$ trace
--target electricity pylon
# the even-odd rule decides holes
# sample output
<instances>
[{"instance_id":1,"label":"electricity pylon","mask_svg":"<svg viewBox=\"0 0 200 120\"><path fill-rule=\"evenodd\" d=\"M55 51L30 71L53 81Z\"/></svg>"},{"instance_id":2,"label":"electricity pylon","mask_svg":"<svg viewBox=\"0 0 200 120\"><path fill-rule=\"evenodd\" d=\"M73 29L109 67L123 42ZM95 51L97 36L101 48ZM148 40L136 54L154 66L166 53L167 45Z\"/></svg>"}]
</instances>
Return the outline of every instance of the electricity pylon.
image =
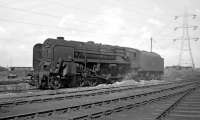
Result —
<instances>
[{"instance_id":1,"label":"electricity pylon","mask_svg":"<svg viewBox=\"0 0 200 120\"><path fill-rule=\"evenodd\" d=\"M189 23L189 19L187 18L192 17L194 19L195 19L197 15L193 14L188 14L186 7L185 10L184 15L180 16L175 16L175 20L179 18L180 17L182 17L182 26L176 27L175 26L174 30L178 30L179 28L182 29L182 36L179 38L174 39L174 41L179 40L181 40L181 45L180 49L178 65L181 66L185 66L195 68L195 65L192 53L191 44L191 40L195 40L196 41L200 38L191 38L189 32L190 29L196 30L199 27L197 26L190 26Z\"/></svg>"}]
</instances>

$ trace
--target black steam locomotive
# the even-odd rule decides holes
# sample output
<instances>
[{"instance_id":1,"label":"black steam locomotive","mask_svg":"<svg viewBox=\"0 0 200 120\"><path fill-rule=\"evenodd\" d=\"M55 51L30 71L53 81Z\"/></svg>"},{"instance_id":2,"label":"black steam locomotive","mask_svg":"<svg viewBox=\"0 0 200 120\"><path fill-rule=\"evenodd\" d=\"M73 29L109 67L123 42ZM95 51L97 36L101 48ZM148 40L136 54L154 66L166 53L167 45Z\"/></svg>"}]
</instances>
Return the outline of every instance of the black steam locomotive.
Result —
<instances>
[{"instance_id":1,"label":"black steam locomotive","mask_svg":"<svg viewBox=\"0 0 200 120\"><path fill-rule=\"evenodd\" d=\"M143 79L147 80L152 79L160 79L163 73L164 67L164 60L158 54L151 52L141 51L136 49L125 47L97 44L91 41L87 42L70 41L66 41L63 37L59 37L56 39L49 39L45 40L43 44L36 44L33 49L33 61L34 75L33 80L35 84L38 88L57 89L63 87L93 86L103 83L107 83L107 84L122 80L123 79L133 79L138 80Z\"/></svg>"}]
</instances>

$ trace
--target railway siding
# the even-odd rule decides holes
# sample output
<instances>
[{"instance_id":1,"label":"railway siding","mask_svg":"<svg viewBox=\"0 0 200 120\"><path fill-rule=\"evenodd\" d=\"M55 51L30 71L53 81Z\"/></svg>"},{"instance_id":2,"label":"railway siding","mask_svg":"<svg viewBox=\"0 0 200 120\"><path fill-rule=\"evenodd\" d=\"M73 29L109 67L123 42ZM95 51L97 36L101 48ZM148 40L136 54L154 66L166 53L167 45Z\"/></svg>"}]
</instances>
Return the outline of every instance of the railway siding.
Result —
<instances>
[{"instance_id":1,"label":"railway siding","mask_svg":"<svg viewBox=\"0 0 200 120\"><path fill-rule=\"evenodd\" d=\"M90 109L75 111L69 111L68 113L60 115L48 116L50 117L45 118L45 120L52 120L54 119L63 120L67 118L71 120L88 119L94 119L103 118L113 114L116 114L120 112L130 110L128 109L139 107L145 105L143 104L148 104L157 101L159 101L168 97L177 95L182 94L189 89L187 88L181 88L183 89L172 90L160 92L154 94L148 95L146 97L142 96L137 98L138 99L132 98L120 99L117 101L118 100L112 101L110 101L104 104L100 104L99 106L90 107L92 108ZM192 88L191 85L190 87ZM41 119L43 119L42 117Z\"/></svg>"},{"instance_id":2,"label":"railway siding","mask_svg":"<svg viewBox=\"0 0 200 120\"><path fill-rule=\"evenodd\" d=\"M12 100L14 99L5 99L1 100L0 105L2 107L6 107L19 105L35 103L39 103L43 102L63 100L66 99L70 99L84 97L99 95L115 93L120 92L125 92L131 90L142 89L146 89L150 87L160 87L168 85L170 85L173 83L166 83L162 84L148 85L142 86L138 86L132 85L116 87L107 88L97 89L92 89L80 91L66 92L61 92L57 94L49 94L41 96L42 95L36 96L30 97L32 96L19 98Z\"/></svg>"},{"instance_id":3,"label":"railway siding","mask_svg":"<svg viewBox=\"0 0 200 120\"><path fill-rule=\"evenodd\" d=\"M173 90L178 89L182 90L186 88L184 87L192 87L193 85L191 82L190 84L186 83L188 84L177 85L173 85L160 89L148 89L145 91L139 91L134 94L133 91L118 94L114 93L110 95L104 95L104 98L100 98L99 96L91 96L91 98L87 97L87 99L83 99L71 100L73 99L66 101L67 100L62 101L58 101L53 103L52 102L48 102L41 104L32 104L23 106L23 105L16 107L12 108L7 110L10 112L3 114L4 117L0 119L6 118L13 119L11 118L22 117L31 117L47 115L47 116L50 115L54 114L58 112L63 113L73 110L84 110L81 108L92 108L95 106L108 104L113 103L120 103L121 101L128 100L133 100L136 102L141 102L141 98L142 99L146 98L153 99L158 96L155 94L159 94L161 95L164 91L166 95L167 94L171 94ZM121 108L116 108L119 109Z\"/></svg>"},{"instance_id":4,"label":"railway siding","mask_svg":"<svg viewBox=\"0 0 200 120\"><path fill-rule=\"evenodd\" d=\"M163 120L161 119L168 120L200 120L200 86L196 87L198 88L194 88L194 89L183 96L179 98L179 99L172 104L166 109L160 115L156 117L156 120Z\"/></svg>"}]
</instances>

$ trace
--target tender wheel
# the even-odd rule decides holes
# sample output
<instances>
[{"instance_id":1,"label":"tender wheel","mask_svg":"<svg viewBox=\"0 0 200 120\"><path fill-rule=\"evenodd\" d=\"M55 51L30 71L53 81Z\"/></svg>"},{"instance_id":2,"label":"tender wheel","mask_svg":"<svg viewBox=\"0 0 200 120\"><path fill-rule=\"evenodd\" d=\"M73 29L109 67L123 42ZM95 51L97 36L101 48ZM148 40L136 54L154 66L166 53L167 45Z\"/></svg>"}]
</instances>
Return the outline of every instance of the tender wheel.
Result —
<instances>
[{"instance_id":1,"label":"tender wheel","mask_svg":"<svg viewBox=\"0 0 200 120\"><path fill-rule=\"evenodd\" d=\"M49 80L50 84L50 88L53 89L59 89L61 86L61 82L59 78L57 77L52 76L51 78L50 76L50 82Z\"/></svg>"}]
</instances>

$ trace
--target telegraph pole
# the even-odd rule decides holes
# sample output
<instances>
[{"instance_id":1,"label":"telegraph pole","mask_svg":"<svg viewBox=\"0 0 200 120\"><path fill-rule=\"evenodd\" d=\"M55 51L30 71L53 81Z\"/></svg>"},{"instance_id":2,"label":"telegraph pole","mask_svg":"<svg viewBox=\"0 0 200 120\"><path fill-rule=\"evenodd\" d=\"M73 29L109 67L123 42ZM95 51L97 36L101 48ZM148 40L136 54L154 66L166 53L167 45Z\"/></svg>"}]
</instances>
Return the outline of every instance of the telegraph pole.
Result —
<instances>
[{"instance_id":1,"label":"telegraph pole","mask_svg":"<svg viewBox=\"0 0 200 120\"><path fill-rule=\"evenodd\" d=\"M187 18L192 17L194 19L195 19L197 15L193 14L188 14L187 10L185 7L184 15L180 16L175 16L175 20L179 18L180 17L182 17L183 21L182 22L182 26L176 27L175 26L174 30L180 29L178 28L182 29L182 36L179 38L174 39L174 41L179 40L181 40L181 45L180 49L178 65L180 66L184 66L188 64L189 66L190 67L195 68L195 65L192 53L191 44L191 40L197 40L200 38L191 38L189 32L190 29L194 29L195 30L199 27L197 26L190 26L189 23L189 19ZM186 60L186 58L188 58L189 56L189 60ZM187 63L188 62L190 63Z\"/></svg>"},{"instance_id":2,"label":"telegraph pole","mask_svg":"<svg viewBox=\"0 0 200 120\"><path fill-rule=\"evenodd\" d=\"M151 47L150 48L150 52L152 52L152 36L150 39L150 43Z\"/></svg>"}]
</instances>

